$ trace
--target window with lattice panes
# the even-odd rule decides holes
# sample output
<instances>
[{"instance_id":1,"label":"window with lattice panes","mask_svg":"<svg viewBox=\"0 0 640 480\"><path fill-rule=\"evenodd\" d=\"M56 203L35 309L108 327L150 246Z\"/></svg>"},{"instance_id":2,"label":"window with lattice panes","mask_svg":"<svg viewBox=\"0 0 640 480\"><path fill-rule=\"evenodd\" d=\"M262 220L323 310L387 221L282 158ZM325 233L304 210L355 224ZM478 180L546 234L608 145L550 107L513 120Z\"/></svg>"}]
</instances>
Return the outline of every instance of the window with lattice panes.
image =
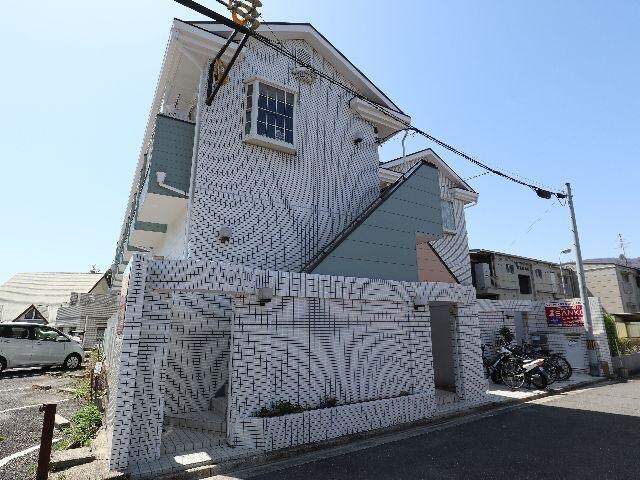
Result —
<instances>
[{"instance_id":1,"label":"window with lattice panes","mask_svg":"<svg viewBox=\"0 0 640 480\"><path fill-rule=\"evenodd\" d=\"M290 153L295 153L295 141L296 111L295 104L296 94L291 90L259 80L254 80L246 84L245 91L244 138L246 142L273 148Z\"/></svg>"}]
</instances>

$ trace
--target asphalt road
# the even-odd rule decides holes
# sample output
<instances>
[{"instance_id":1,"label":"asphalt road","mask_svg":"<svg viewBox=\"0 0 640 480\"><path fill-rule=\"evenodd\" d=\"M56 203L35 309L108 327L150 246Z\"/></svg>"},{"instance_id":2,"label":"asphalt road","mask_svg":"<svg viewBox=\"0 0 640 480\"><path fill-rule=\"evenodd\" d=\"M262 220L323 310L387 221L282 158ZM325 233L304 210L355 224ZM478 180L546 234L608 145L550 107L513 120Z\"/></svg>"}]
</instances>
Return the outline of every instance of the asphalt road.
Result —
<instances>
[{"instance_id":1,"label":"asphalt road","mask_svg":"<svg viewBox=\"0 0 640 480\"><path fill-rule=\"evenodd\" d=\"M218 478L271 480L388 479L585 479L640 479L637 450L640 445L640 378L626 383L600 385L583 390L555 396L441 429L436 428L423 434L364 449L358 449L357 443L349 444L353 451L336 450L340 454L323 453L321 459L315 454L241 472L231 473Z\"/></svg>"},{"instance_id":2,"label":"asphalt road","mask_svg":"<svg viewBox=\"0 0 640 480\"><path fill-rule=\"evenodd\" d=\"M73 379L66 376L55 376L56 369L52 369L50 373L39 369L23 369L21 370L8 370L0 376L0 461L8 456L33 446L39 444L42 429L43 415L39 410L39 406L45 403L58 403L57 412L69 419L80 405L80 401L58 391L59 388L70 387L73 383ZM32 468L37 459L38 451L16 459L0 468L0 479L8 479L15 480L33 478ZM47 390L38 389L33 386L50 386Z\"/></svg>"}]
</instances>

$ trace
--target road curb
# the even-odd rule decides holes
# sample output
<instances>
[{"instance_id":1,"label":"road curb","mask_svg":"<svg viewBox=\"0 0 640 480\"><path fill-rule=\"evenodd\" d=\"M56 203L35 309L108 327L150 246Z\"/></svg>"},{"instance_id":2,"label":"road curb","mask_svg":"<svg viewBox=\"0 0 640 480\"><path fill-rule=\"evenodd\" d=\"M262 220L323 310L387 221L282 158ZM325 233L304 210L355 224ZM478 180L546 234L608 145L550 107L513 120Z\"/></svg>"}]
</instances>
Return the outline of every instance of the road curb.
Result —
<instances>
[{"instance_id":1,"label":"road curb","mask_svg":"<svg viewBox=\"0 0 640 480\"><path fill-rule=\"evenodd\" d=\"M152 479L159 480L203 480L213 476L231 472L235 470L259 467L301 455L319 453L333 449L339 449L356 442L361 444L362 450L378 444L390 443L397 440L391 439L387 442L375 442L385 438L401 435L415 436L428 433L425 429L440 429L475 416L481 416L509 409L544 398L609 382L617 383L615 379L604 378L580 382L558 389L543 392L524 398L514 399L498 402L492 402L468 409L399 425L341 437L330 440L307 445L302 445L267 453L259 453L214 464L203 465L196 467L159 474L145 475L132 474L130 479L139 480ZM373 443L368 447L367 443Z\"/></svg>"}]
</instances>

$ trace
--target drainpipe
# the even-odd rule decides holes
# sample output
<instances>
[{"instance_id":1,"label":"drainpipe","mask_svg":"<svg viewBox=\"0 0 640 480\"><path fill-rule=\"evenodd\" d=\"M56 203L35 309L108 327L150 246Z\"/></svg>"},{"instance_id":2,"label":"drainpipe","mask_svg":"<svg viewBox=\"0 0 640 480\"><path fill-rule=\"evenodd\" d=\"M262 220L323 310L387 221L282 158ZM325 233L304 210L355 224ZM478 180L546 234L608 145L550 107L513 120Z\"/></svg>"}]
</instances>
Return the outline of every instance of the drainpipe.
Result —
<instances>
[{"instance_id":1,"label":"drainpipe","mask_svg":"<svg viewBox=\"0 0 640 480\"><path fill-rule=\"evenodd\" d=\"M405 129L404 135L402 141L402 152L403 152L402 156L403 160L406 156L406 151L405 142L409 132L408 128L406 131Z\"/></svg>"},{"instance_id":2,"label":"drainpipe","mask_svg":"<svg viewBox=\"0 0 640 480\"><path fill-rule=\"evenodd\" d=\"M190 237L192 226L192 214L195 192L195 182L197 171L197 166L201 125L201 118L203 114L202 96L203 80L203 75L205 70L202 66L198 65L200 73L196 111L196 118L194 142L192 157L192 162L189 197L186 222L185 241L185 253L187 258L191 256L190 241Z\"/></svg>"}]
</instances>

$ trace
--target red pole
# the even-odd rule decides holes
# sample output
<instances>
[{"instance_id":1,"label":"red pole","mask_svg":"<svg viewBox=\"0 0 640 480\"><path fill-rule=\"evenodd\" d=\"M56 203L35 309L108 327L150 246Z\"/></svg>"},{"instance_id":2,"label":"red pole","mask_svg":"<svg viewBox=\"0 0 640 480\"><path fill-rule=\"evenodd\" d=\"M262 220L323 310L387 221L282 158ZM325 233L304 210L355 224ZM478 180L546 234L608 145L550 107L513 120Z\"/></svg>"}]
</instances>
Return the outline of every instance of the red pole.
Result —
<instances>
[{"instance_id":1,"label":"red pole","mask_svg":"<svg viewBox=\"0 0 640 480\"><path fill-rule=\"evenodd\" d=\"M57 404L45 404L40 407L40 412L44 411L44 416L40 447L36 480L47 480L51 453Z\"/></svg>"}]
</instances>

